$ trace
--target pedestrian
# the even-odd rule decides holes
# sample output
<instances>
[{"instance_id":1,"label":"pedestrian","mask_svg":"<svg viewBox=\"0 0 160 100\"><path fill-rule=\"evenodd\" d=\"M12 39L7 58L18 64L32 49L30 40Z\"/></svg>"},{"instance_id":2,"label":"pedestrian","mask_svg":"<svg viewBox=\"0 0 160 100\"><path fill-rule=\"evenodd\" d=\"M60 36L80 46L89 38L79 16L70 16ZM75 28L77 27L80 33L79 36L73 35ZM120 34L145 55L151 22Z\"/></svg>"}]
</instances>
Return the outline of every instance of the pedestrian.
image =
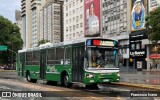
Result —
<instances>
[{"instance_id":1,"label":"pedestrian","mask_svg":"<svg viewBox=\"0 0 160 100\"><path fill-rule=\"evenodd\" d=\"M156 64L155 63L155 68L158 69L158 65Z\"/></svg>"},{"instance_id":2,"label":"pedestrian","mask_svg":"<svg viewBox=\"0 0 160 100\"><path fill-rule=\"evenodd\" d=\"M150 62L150 72L152 70L152 66Z\"/></svg>"}]
</instances>

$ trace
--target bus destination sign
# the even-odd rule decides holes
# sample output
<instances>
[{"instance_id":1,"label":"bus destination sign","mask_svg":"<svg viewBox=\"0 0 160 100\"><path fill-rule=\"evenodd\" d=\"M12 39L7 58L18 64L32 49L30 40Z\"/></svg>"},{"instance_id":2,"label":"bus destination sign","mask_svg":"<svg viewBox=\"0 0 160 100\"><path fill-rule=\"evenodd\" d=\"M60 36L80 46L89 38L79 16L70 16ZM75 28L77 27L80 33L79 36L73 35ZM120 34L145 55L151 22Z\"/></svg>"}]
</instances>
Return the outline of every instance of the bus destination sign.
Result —
<instances>
[{"instance_id":1,"label":"bus destination sign","mask_svg":"<svg viewBox=\"0 0 160 100\"><path fill-rule=\"evenodd\" d=\"M115 46L115 45L114 41L108 41L104 40L106 41L102 40L95 39L93 40L89 40L87 41L87 45L101 46L111 46L111 47Z\"/></svg>"}]
</instances>

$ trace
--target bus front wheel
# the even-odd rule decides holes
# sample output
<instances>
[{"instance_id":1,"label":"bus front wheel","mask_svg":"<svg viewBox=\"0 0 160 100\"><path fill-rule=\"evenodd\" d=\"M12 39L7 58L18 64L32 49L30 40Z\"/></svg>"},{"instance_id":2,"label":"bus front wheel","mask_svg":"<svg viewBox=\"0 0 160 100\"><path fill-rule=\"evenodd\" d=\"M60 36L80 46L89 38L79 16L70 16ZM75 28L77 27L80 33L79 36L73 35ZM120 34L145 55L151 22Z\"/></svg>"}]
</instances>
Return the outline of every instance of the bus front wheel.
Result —
<instances>
[{"instance_id":1,"label":"bus front wheel","mask_svg":"<svg viewBox=\"0 0 160 100\"><path fill-rule=\"evenodd\" d=\"M69 75L68 74L64 74L62 78L61 85L65 87L72 87L73 83L70 83L68 79L69 79Z\"/></svg>"},{"instance_id":2,"label":"bus front wheel","mask_svg":"<svg viewBox=\"0 0 160 100\"><path fill-rule=\"evenodd\" d=\"M37 81L37 79L31 79L29 71L26 73L26 78L28 82L31 82L36 83Z\"/></svg>"}]
</instances>

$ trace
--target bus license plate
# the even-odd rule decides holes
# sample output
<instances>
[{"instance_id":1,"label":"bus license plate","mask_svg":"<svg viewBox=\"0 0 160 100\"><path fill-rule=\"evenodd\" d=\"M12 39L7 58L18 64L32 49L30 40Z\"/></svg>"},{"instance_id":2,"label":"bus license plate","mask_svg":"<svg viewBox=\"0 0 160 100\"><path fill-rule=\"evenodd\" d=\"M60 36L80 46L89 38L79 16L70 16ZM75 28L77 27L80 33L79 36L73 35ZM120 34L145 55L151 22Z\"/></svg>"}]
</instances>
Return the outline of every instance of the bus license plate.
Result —
<instances>
[{"instance_id":1,"label":"bus license plate","mask_svg":"<svg viewBox=\"0 0 160 100\"><path fill-rule=\"evenodd\" d=\"M103 79L103 82L109 82L109 79Z\"/></svg>"}]
</instances>

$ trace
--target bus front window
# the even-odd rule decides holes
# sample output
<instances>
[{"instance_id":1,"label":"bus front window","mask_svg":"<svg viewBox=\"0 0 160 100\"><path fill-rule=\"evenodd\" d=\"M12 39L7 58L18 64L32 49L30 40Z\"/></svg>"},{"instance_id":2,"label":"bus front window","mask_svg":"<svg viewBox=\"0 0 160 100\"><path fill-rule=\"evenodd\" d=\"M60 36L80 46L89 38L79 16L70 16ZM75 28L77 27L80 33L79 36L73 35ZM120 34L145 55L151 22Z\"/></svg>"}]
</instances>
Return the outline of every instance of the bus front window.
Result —
<instances>
[{"instance_id":1,"label":"bus front window","mask_svg":"<svg viewBox=\"0 0 160 100\"><path fill-rule=\"evenodd\" d=\"M117 54L116 50L112 49L100 48L88 48L87 51L87 55L86 60L87 58L86 64L87 62L86 67L89 68L115 68L116 66L116 58Z\"/></svg>"}]
</instances>

